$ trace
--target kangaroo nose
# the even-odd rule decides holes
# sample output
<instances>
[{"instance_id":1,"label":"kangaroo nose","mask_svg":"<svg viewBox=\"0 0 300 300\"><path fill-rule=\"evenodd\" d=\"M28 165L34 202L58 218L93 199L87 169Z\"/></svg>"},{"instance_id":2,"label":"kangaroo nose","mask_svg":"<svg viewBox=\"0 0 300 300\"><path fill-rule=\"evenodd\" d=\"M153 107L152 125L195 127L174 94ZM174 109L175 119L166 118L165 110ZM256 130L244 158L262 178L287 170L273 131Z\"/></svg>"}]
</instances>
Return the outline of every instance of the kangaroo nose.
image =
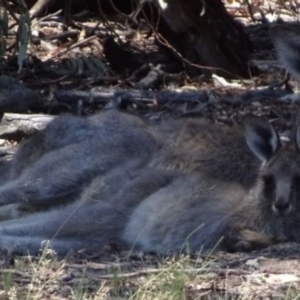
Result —
<instances>
[{"instance_id":1,"label":"kangaroo nose","mask_svg":"<svg viewBox=\"0 0 300 300\"><path fill-rule=\"evenodd\" d=\"M278 202L277 200L273 206L273 211L277 214L286 215L290 212L291 208L291 204L290 206L289 202L285 201L281 201L279 200Z\"/></svg>"}]
</instances>

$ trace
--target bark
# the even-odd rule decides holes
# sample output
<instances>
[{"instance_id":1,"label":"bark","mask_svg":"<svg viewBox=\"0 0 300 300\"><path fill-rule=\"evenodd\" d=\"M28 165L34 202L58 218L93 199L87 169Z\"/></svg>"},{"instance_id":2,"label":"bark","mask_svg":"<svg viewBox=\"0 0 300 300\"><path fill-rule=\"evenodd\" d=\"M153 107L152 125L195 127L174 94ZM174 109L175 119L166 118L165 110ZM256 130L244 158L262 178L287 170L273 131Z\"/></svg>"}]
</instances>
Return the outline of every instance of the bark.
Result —
<instances>
[{"instance_id":1,"label":"bark","mask_svg":"<svg viewBox=\"0 0 300 300\"><path fill-rule=\"evenodd\" d=\"M292 91L278 88L278 84L267 88L256 90L250 90L234 96L232 95L228 97L224 96L224 93L211 95L206 91L174 91L164 90L160 91L136 90L133 89L129 90L118 90L103 88L99 88L96 90L89 91L67 90L59 90L55 92L55 99L59 103L77 107L79 101L84 105L98 104L109 105L112 101L118 106L122 107L132 103L143 105L156 105L161 106L175 104L195 104L213 104L216 102L226 103L232 105L237 106L254 102L263 102L271 99L280 101L281 97L286 96L292 93Z\"/></svg>"},{"instance_id":2,"label":"bark","mask_svg":"<svg viewBox=\"0 0 300 300\"><path fill-rule=\"evenodd\" d=\"M20 141L22 138L27 137L31 135L37 131L44 129L47 124L54 119L54 116L38 114L22 114L6 113L3 117L0 126L0 139L7 139L16 141Z\"/></svg>"},{"instance_id":3,"label":"bark","mask_svg":"<svg viewBox=\"0 0 300 300\"><path fill-rule=\"evenodd\" d=\"M58 103L63 103L74 106L77 106L79 100L85 105L94 103L99 104L107 104L113 100L117 102L123 101L124 102L128 101L134 103L147 104L151 104L164 105L172 103L182 104L185 103L194 103L207 102L209 97L207 91L184 91L182 92L170 91L167 90L155 92L157 91L137 90L118 90L103 88L98 88L97 90L89 91L67 90L57 90L54 95Z\"/></svg>"}]
</instances>

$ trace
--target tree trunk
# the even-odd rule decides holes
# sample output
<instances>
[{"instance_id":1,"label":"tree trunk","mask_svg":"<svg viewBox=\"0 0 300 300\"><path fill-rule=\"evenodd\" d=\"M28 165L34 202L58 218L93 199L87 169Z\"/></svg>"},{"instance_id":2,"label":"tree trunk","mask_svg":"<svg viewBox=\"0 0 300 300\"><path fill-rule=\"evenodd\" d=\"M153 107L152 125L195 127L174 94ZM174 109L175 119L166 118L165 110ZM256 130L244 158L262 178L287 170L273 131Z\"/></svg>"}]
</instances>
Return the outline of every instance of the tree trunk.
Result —
<instances>
[{"instance_id":1,"label":"tree trunk","mask_svg":"<svg viewBox=\"0 0 300 300\"><path fill-rule=\"evenodd\" d=\"M215 73L219 75L231 78L236 77L249 77L248 59L251 49L251 45L249 40L243 29L242 25L236 22L229 14L226 10L221 0L156 0L156 4L159 8L161 12L162 20L159 25L158 29L162 36L186 59L185 64L188 70L194 75L203 73L208 74ZM188 61L199 66L211 68L204 68L194 67L186 61Z\"/></svg>"}]
</instances>

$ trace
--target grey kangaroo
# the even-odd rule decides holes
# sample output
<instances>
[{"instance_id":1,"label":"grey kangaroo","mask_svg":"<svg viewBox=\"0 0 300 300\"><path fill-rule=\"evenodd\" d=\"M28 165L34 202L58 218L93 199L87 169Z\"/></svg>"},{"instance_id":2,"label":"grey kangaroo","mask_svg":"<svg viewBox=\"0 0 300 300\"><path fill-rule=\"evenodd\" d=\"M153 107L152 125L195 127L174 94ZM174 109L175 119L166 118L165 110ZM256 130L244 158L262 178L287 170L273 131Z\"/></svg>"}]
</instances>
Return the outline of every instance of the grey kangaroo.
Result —
<instances>
[{"instance_id":1,"label":"grey kangaroo","mask_svg":"<svg viewBox=\"0 0 300 300\"><path fill-rule=\"evenodd\" d=\"M152 127L136 117L116 111L107 111L90 118L77 120L84 126L91 126L91 134L79 134L75 143L69 143L74 138L63 132L60 139L48 138L57 133L54 129L61 121L64 130L68 130L69 123L65 124L64 118L52 123L41 133L21 145L12 165L12 180L1 188L0 192L2 204L23 203L35 206L46 202L51 209L23 216L15 215L16 219L0 222L0 248L21 253L38 253L43 241L49 240L52 247L60 254L79 249L96 250L108 243L118 243L126 247L164 254L186 251L210 250L224 237L219 248L233 251L259 248L284 240L298 241L299 205L296 201L299 197L298 181L300 177L300 128L291 143L282 144L274 128L267 122L260 119L249 120L245 127L246 139L242 138L240 129L219 129L219 138L214 139L206 133L208 125L196 120L184 120L169 122ZM83 191L80 197L75 197L63 206L52 207L52 199L79 185ZM257 181L252 175L247 179L237 180L241 173L233 159L241 159L240 166L245 171L240 151L249 156L245 161L249 169L257 170ZM223 160L232 161L234 167L230 172L223 168L213 168L210 174L206 159L216 163ZM93 160L96 160L95 171L86 184L80 186L80 181L93 170ZM34 151L34 139L38 139L41 149ZM230 145L238 148L233 148L234 154L224 152ZM91 155L87 159L87 169L82 168L86 163L81 155ZM70 150L69 145L76 147L79 154L73 158L77 152ZM223 153L209 144L222 146ZM209 152L202 150L206 142ZM218 153L218 159L212 159L214 153ZM25 164L26 155L31 163ZM87 136L86 143L79 143ZM64 170L64 163L69 167ZM19 167L18 160L23 163ZM95 136L97 141L92 142Z\"/></svg>"},{"instance_id":2,"label":"grey kangaroo","mask_svg":"<svg viewBox=\"0 0 300 300\"><path fill-rule=\"evenodd\" d=\"M27 212L48 209L69 202L76 201L82 192L96 176L103 176L113 169L133 161L137 164L171 170L177 169L185 173L200 171L221 180L237 181L247 188L253 186L259 167L259 161L248 148L241 129L237 126L233 128L210 124L202 120L184 119L164 122L156 126L151 126L145 121L138 117L113 110L109 110L88 118L69 116L59 117L52 122L43 130L21 144L10 164L10 168L8 182L0 187L0 220L15 218Z\"/></svg>"},{"instance_id":3,"label":"grey kangaroo","mask_svg":"<svg viewBox=\"0 0 300 300\"><path fill-rule=\"evenodd\" d=\"M0 187L0 205L13 204L21 204L21 212L24 208L35 209L45 209L77 199L84 187L88 185L95 176L104 174L111 169L131 159L142 157L146 160L158 147L157 143L153 137L149 126L138 118L133 118L129 115L120 115L110 112L87 118L68 116L58 117L43 130L21 144L10 163L8 182ZM6 212L10 211L4 210L0 215L1 220L15 217L19 215L16 211L11 215Z\"/></svg>"},{"instance_id":4,"label":"grey kangaroo","mask_svg":"<svg viewBox=\"0 0 300 300\"><path fill-rule=\"evenodd\" d=\"M282 64L296 79L300 80L300 66L299 62L300 52L300 24L277 24L272 26L271 25L270 34L271 38L274 44L279 60Z\"/></svg>"}]
</instances>

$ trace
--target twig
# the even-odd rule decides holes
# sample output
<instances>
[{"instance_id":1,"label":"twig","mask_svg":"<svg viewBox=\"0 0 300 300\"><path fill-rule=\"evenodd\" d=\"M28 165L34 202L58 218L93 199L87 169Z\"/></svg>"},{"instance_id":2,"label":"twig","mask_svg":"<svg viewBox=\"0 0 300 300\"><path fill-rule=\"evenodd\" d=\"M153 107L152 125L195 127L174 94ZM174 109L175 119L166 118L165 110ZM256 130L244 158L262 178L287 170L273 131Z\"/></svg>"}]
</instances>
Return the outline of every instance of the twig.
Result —
<instances>
[{"instance_id":1,"label":"twig","mask_svg":"<svg viewBox=\"0 0 300 300\"><path fill-rule=\"evenodd\" d=\"M91 36L87 38L72 45L67 49L63 51L65 52L63 53L66 53L71 50L75 48L83 45L96 38L98 37L96 35L92 35L94 36Z\"/></svg>"},{"instance_id":2,"label":"twig","mask_svg":"<svg viewBox=\"0 0 300 300\"><path fill-rule=\"evenodd\" d=\"M9 5L6 0L3 0L2 2L4 7L6 8L4 9L7 9L12 17L16 22L17 23L19 23L19 20L16 16L14 12Z\"/></svg>"},{"instance_id":3,"label":"twig","mask_svg":"<svg viewBox=\"0 0 300 300\"><path fill-rule=\"evenodd\" d=\"M251 272L239 269L235 269L207 268L191 268L189 269L180 269L181 272L194 275L200 273L216 273L219 275L225 276L232 275L247 275L251 274ZM101 275L97 278L102 279L112 279L116 278L116 276L119 278L129 278L146 275L157 274L166 272L170 272L170 269L166 268L161 268L163 269L145 269L139 270L135 272L125 273L109 274Z\"/></svg>"},{"instance_id":4,"label":"twig","mask_svg":"<svg viewBox=\"0 0 300 300\"><path fill-rule=\"evenodd\" d=\"M131 21L134 23L132 24L138 25L138 22L134 19L130 16L132 15L127 15L123 13L115 6L114 1L110 0L107 0L111 3L110 4L115 12L117 13L126 19Z\"/></svg>"},{"instance_id":5,"label":"twig","mask_svg":"<svg viewBox=\"0 0 300 300\"><path fill-rule=\"evenodd\" d=\"M0 273L3 274L9 274L7 273L17 276L22 277L28 279L30 279L32 276L30 274L16 270L17 269L2 269L4 270L0 270Z\"/></svg>"},{"instance_id":6,"label":"twig","mask_svg":"<svg viewBox=\"0 0 300 300\"><path fill-rule=\"evenodd\" d=\"M233 75L236 77L237 75L230 72L226 70L224 70L220 68L214 67L210 67L197 64L193 63L189 60L186 58L169 43L153 26L145 13L143 11L143 14L148 24L157 40L160 44L168 48L179 58L184 62L191 66L201 70L205 69L214 72L217 70L219 70L225 72L229 75Z\"/></svg>"},{"instance_id":7,"label":"twig","mask_svg":"<svg viewBox=\"0 0 300 300\"><path fill-rule=\"evenodd\" d=\"M38 15L47 5L48 4L49 4L51 0L38 0L30 10L30 14L32 19Z\"/></svg>"},{"instance_id":8,"label":"twig","mask_svg":"<svg viewBox=\"0 0 300 300\"><path fill-rule=\"evenodd\" d=\"M40 19L34 24L33 23L32 28L37 25L46 20L49 18L59 15L62 11L63 10L58 10L58 11L52 14L46 16Z\"/></svg>"}]
</instances>

